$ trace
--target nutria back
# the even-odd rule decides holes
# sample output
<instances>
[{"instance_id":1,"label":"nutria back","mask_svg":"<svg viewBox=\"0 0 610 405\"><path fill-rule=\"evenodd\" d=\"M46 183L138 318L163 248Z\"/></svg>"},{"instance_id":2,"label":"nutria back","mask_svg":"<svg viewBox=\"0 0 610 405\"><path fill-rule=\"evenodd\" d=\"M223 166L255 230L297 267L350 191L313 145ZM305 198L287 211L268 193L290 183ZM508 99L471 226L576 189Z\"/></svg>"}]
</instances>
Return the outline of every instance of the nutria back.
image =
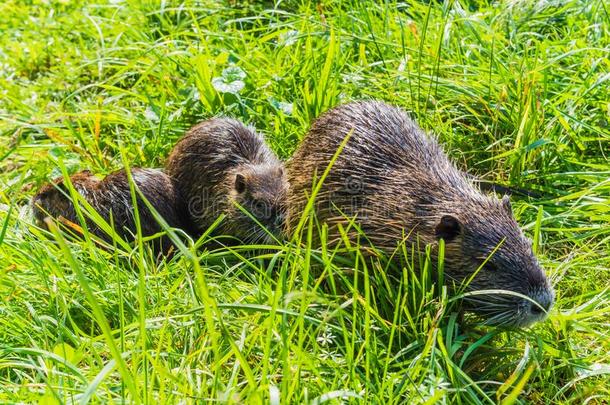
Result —
<instances>
[{"instance_id":1,"label":"nutria back","mask_svg":"<svg viewBox=\"0 0 610 405\"><path fill-rule=\"evenodd\" d=\"M166 163L166 168L187 207L187 211L194 231L202 235L223 214L224 218L215 231L215 235L226 235L240 241L253 243L268 242L281 232L284 221L284 203L288 186L282 164L266 144L262 136L253 129L236 120L228 118L215 118L203 122L190 129L183 138L177 142Z\"/></svg>"},{"instance_id":2,"label":"nutria back","mask_svg":"<svg viewBox=\"0 0 610 405\"><path fill-rule=\"evenodd\" d=\"M114 230L124 239L131 241L137 233L134 208L126 170L119 170L108 175L103 179L98 178L88 171L79 172L69 178L75 190L102 216L106 222L114 224ZM162 170L154 169L132 168L131 172L134 183L157 212L171 228L184 228L182 204L171 180ZM32 200L34 218L40 222L48 216L79 225L79 220L63 178L42 187ZM163 230L142 199L138 195L137 200L141 232L143 236L151 236ZM110 241L108 235L91 220L86 218L86 225L91 232L101 238ZM164 236L160 242L153 245L157 251L166 251L172 244Z\"/></svg>"},{"instance_id":3,"label":"nutria back","mask_svg":"<svg viewBox=\"0 0 610 405\"><path fill-rule=\"evenodd\" d=\"M343 105L330 110L315 121L305 138L287 165L289 184L287 229L290 234L295 231L315 182L321 176L344 139L350 137L333 165L318 194L314 205L317 219L330 225L330 240L338 238L337 225L346 226L352 218L374 246L390 256L402 242L412 252L429 243L435 256L440 238L445 242L445 275L450 281L458 284L476 275L468 287L474 290L500 289L527 296L538 302L540 306L513 295L489 294L473 296L468 300L491 322L514 325L526 325L542 318L553 302L553 291L531 248L531 244L524 236L514 218L507 198L501 200L482 194L449 160L435 139L427 135L400 109L378 102L361 102Z\"/></svg>"}]
</instances>

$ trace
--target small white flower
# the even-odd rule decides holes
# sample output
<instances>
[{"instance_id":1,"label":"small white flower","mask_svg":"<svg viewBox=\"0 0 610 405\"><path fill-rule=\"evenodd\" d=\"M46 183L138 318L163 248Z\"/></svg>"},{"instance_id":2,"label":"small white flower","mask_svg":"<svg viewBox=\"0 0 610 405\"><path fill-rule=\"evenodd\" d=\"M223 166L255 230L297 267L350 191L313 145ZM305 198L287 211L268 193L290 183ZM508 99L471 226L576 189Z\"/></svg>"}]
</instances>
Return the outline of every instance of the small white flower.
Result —
<instances>
[{"instance_id":1,"label":"small white flower","mask_svg":"<svg viewBox=\"0 0 610 405\"><path fill-rule=\"evenodd\" d=\"M288 115L292 115L293 111L293 104L291 103L279 101L273 97L269 97L271 98L268 98L269 103L275 108L281 111L285 114Z\"/></svg>"},{"instance_id":2,"label":"small white flower","mask_svg":"<svg viewBox=\"0 0 610 405\"><path fill-rule=\"evenodd\" d=\"M280 33L280 34L278 38L278 45L285 46L289 46L295 43L296 43L298 35L299 35L299 31L295 30L291 30Z\"/></svg>"},{"instance_id":3,"label":"small white flower","mask_svg":"<svg viewBox=\"0 0 610 405\"><path fill-rule=\"evenodd\" d=\"M334 335L328 329L323 332L316 338L317 342L324 346L328 346L328 345L333 343Z\"/></svg>"},{"instance_id":4,"label":"small white flower","mask_svg":"<svg viewBox=\"0 0 610 405\"><path fill-rule=\"evenodd\" d=\"M357 85L358 84L364 81L363 77L357 74L353 73L342 74L342 79L344 83L349 83Z\"/></svg>"},{"instance_id":5,"label":"small white flower","mask_svg":"<svg viewBox=\"0 0 610 405\"><path fill-rule=\"evenodd\" d=\"M159 121L159 117L157 115L152 109L149 105L144 112L144 116L149 120L154 122L158 122Z\"/></svg>"},{"instance_id":6,"label":"small white flower","mask_svg":"<svg viewBox=\"0 0 610 405\"><path fill-rule=\"evenodd\" d=\"M293 105L292 103L280 102L279 105L279 109L287 115L292 115L293 111Z\"/></svg>"},{"instance_id":7,"label":"small white flower","mask_svg":"<svg viewBox=\"0 0 610 405\"><path fill-rule=\"evenodd\" d=\"M29 98L25 100L25 104L32 106L36 103L38 99L38 95L36 92L32 92Z\"/></svg>"},{"instance_id":8,"label":"small white flower","mask_svg":"<svg viewBox=\"0 0 610 405\"><path fill-rule=\"evenodd\" d=\"M333 355L334 354L326 350L322 349L320 352L320 359L324 360L328 360L328 359L332 358Z\"/></svg>"}]
</instances>

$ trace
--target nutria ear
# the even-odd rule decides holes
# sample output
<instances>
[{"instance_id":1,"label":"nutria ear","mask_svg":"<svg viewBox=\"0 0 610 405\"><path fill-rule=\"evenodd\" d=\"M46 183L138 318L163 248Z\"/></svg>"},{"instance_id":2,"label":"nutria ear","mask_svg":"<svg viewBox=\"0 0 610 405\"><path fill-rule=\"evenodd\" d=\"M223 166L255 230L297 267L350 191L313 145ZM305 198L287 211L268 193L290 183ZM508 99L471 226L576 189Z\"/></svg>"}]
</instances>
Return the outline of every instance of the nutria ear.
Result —
<instances>
[{"instance_id":1,"label":"nutria ear","mask_svg":"<svg viewBox=\"0 0 610 405\"><path fill-rule=\"evenodd\" d=\"M246 179L244 175L239 173L237 173L235 179L235 189L238 193L242 194L241 193L245 192L246 188Z\"/></svg>"},{"instance_id":2,"label":"nutria ear","mask_svg":"<svg viewBox=\"0 0 610 405\"><path fill-rule=\"evenodd\" d=\"M502 198L501 202L504 209L510 214L512 214L512 208L509 197L508 195L504 195Z\"/></svg>"},{"instance_id":3,"label":"nutria ear","mask_svg":"<svg viewBox=\"0 0 610 405\"><path fill-rule=\"evenodd\" d=\"M435 230L435 234L437 239L443 239L447 242L449 242L456 238L460 233L462 228L460 223L458 219L453 216L449 215L444 215L436 226Z\"/></svg>"}]
</instances>

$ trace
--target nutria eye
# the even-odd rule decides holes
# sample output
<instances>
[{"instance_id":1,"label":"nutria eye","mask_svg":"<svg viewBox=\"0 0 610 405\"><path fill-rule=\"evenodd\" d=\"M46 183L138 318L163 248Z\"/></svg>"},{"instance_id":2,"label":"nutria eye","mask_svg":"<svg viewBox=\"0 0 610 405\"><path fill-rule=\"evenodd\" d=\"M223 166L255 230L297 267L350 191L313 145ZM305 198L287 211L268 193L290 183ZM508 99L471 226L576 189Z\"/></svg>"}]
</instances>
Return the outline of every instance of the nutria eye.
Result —
<instances>
[{"instance_id":1,"label":"nutria eye","mask_svg":"<svg viewBox=\"0 0 610 405\"><path fill-rule=\"evenodd\" d=\"M235 189L238 193L242 194L241 193L245 192L246 188L246 180L244 175L237 173L235 179Z\"/></svg>"},{"instance_id":2,"label":"nutria eye","mask_svg":"<svg viewBox=\"0 0 610 405\"><path fill-rule=\"evenodd\" d=\"M493 272L497 272L498 270L497 266L493 263L488 261L489 262L485 263L484 268L489 271Z\"/></svg>"},{"instance_id":3,"label":"nutria eye","mask_svg":"<svg viewBox=\"0 0 610 405\"><path fill-rule=\"evenodd\" d=\"M449 242L456 238L460 234L461 230L461 226L457 218L450 215L446 215L441 218L435 229L436 239L445 239L445 242Z\"/></svg>"},{"instance_id":4,"label":"nutria eye","mask_svg":"<svg viewBox=\"0 0 610 405\"><path fill-rule=\"evenodd\" d=\"M261 219L268 219L269 215L268 214L268 205L263 201L256 201L252 208L252 213L256 218Z\"/></svg>"}]
</instances>

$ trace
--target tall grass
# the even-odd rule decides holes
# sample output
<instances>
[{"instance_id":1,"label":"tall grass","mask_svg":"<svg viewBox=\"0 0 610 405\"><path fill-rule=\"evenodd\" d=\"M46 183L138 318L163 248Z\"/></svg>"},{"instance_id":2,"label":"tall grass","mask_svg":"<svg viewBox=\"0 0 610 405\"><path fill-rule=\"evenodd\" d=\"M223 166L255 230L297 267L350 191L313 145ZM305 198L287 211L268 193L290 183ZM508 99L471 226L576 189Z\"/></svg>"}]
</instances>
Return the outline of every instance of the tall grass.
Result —
<instances>
[{"instance_id":1,"label":"tall grass","mask_svg":"<svg viewBox=\"0 0 610 405\"><path fill-rule=\"evenodd\" d=\"M610 282L610 217L609 110L610 26L608 5L603 0L527 1L407 1L170 2L113 1L109 2L9 1L0 4L0 160L0 402L81 403L97 402L162 403L217 401L232 403L604 403L610 401ZM539 258L556 286L557 302L547 321L527 330L508 331L483 325L463 312L426 257L411 257L402 250L399 268L363 257L357 246L315 244L313 215L304 221L301 236L278 246L205 247L209 234L194 242L165 227L178 246L177 254L159 261L141 240L130 247L112 235L113 247L101 246L93 237L75 238L51 225L52 233L33 225L26 204L37 188L49 179L87 168L102 175L125 165L160 167L175 141L194 122L223 113L256 125L279 155L288 159L315 116L340 102L365 98L382 99L407 109L426 129L434 132L460 167L498 184L535 191L537 198L512 196L515 215L535 244ZM102 220L84 208L95 223Z\"/></svg>"}]
</instances>

